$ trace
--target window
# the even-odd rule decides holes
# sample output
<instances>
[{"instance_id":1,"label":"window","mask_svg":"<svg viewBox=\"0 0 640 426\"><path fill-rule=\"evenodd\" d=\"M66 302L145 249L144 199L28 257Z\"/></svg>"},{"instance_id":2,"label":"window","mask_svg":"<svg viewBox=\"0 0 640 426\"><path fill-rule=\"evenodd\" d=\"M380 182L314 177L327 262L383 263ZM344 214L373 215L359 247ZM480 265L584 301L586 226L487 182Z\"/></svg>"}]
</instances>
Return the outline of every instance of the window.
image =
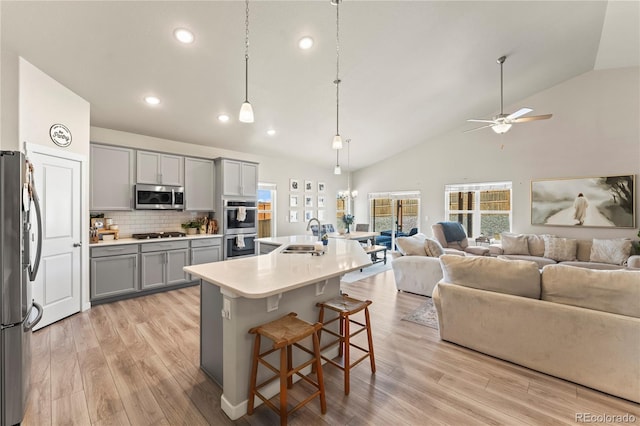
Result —
<instances>
[{"instance_id":1,"label":"window","mask_svg":"<svg viewBox=\"0 0 640 426\"><path fill-rule=\"evenodd\" d=\"M420 216L420 192L415 191L405 191L407 192L368 193L370 207L369 216L372 231L384 233L376 240L384 241L384 237L391 237L392 241L397 236L410 233L412 229L419 228ZM392 248L391 241L388 246Z\"/></svg>"},{"instance_id":2,"label":"window","mask_svg":"<svg viewBox=\"0 0 640 426\"><path fill-rule=\"evenodd\" d=\"M274 184L267 184L259 183L258 188L258 238L268 237L272 237L276 235L275 229L276 221L272 219L275 218L275 212L276 188Z\"/></svg>"},{"instance_id":3,"label":"window","mask_svg":"<svg viewBox=\"0 0 640 426\"><path fill-rule=\"evenodd\" d=\"M448 220L460 222L465 228L469 237L474 238L482 235L490 237L495 237L502 232L510 232L512 219L511 210L511 182L445 185L445 216Z\"/></svg>"}]
</instances>

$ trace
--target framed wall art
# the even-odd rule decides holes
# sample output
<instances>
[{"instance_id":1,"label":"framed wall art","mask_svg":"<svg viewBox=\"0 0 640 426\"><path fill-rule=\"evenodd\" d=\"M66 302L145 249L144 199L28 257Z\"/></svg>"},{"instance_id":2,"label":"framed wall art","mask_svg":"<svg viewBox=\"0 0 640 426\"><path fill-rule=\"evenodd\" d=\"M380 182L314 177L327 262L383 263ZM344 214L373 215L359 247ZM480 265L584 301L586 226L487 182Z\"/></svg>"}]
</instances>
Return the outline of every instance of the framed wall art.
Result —
<instances>
[{"instance_id":1,"label":"framed wall art","mask_svg":"<svg viewBox=\"0 0 640 426\"><path fill-rule=\"evenodd\" d=\"M290 207L298 207L299 205L299 196L297 195L291 195L289 196L290 202Z\"/></svg>"},{"instance_id":2,"label":"framed wall art","mask_svg":"<svg viewBox=\"0 0 640 426\"><path fill-rule=\"evenodd\" d=\"M317 198L317 207L320 208L324 208L325 206L325 196L321 195L320 194Z\"/></svg>"},{"instance_id":3,"label":"framed wall art","mask_svg":"<svg viewBox=\"0 0 640 426\"><path fill-rule=\"evenodd\" d=\"M305 195L304 198L304 206L307 208L313 207L313 196L311 195Z\"/></svg>"},{"instance_id":4,"label":"framed wall art","mask_svg":"<svg viewBox=\"0 0 640 426\"><path fill-rule=\"evenodd\" d=\"M324 193L326 189L326 184L323 182L318 182L318 192L320 193Z\"/></svg>"},{"instance_id":5,"label":"framed wall art","mask_svg":"<svg viewBox=\"0 0 640 426\"><path fill-rule=\"evenodd\" d=\"M531 225L631 228L635 228L635 175L620 175L614 176L556 179L531 180Z\"/></svg>"},{"instance_id":6,"label":"framed wall art","mask_svg":"<svg viewBox=\"0 0 640 426\"><path fill-rule=\"evenodd\" d=\"M300 184L299 183L298 179L290 179L290 183L289 190L292 191L299 191Z\"/></svg>"},{"instance_id":7,"label":"framed wall art","mask_svg":"<svg viewBox=\"0 0 640 426\"><path fill-rule=\"evenodd\" d=\"M305 210L304 216L305 218L305 222L307 222L311 219L313 218L313 210Z\"/></svg>"},{"instance_id":8,"label":"framed wall art","mask_svg":"<svg viewBox=\"0 0 640 426\"><path fill-rule=\"evenodd\" d=\"M310 180L305 180L305 192L312 192L313 190L313 182Z\"/></svg>"},{"instance_id":9,"label":"framed wall art","mask_svg":"<svg viewBox=\"0 0 640 426\"><path fill-rule=\"evenodd\" d=\"M299 221L298 212L298 210L290 210L289 213L289 222L291 223L295 223Z\"/></svg>"}]
</instances>

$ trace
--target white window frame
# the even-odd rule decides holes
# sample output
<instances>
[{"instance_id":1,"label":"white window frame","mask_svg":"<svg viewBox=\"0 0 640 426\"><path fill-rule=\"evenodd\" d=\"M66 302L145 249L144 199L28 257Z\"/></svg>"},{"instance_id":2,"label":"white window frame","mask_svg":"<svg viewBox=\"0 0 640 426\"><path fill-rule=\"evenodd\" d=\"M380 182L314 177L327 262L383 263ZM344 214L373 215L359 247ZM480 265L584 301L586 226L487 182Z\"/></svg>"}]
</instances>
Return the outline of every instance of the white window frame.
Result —
<instances>
[{"instance_id":1,"label":"white window frame","mask_svg":"<svg viewBox=\"0 0 640 426\"><path fill-rule=\"evenodd\" d=\"M475 235L468 235L469 238L475 238L480 236L481 228L481 215L506 214L507 210L480 210L480 195L482 191L499 190L509 190L510 194L509 198L510 202L508 214L509 216L509 233L512 228L513 203L512 182L506 181L504 182L474 183L470 184L449 184L445 185L444 197L445 201L445 220L450 220L450 215L463 214L471 215L473 223L479 225L473 229ZM450 192L474 192L474 204L475 208L472 210L450 210Z\"/></svg>"},{"instance_id":2,"label":"white window frame","mask_svg":"<svg viewBox=\"0 0 640 426\"><path fill-rule=\"evenodd\" d=\"M274 237L276 236L277 222L277 217L276 213L277 207L277 188L276 184L258 182L258 190L266 190L271 191L271 195L272 201L271 206L271 210L258 210L258 213L271 213L272 217L271 222L271 236Z\"/></svg>"}]
</instances>

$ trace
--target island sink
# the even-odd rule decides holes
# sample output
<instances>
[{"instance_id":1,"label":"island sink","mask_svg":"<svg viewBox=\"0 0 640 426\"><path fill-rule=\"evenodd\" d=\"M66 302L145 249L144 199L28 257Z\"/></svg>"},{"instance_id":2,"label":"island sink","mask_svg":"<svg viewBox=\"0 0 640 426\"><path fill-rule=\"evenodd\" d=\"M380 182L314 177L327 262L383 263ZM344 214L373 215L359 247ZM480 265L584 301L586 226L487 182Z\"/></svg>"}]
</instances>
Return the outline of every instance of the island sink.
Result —
<instances>
[{"instance_id":1,"label":"island sink","mask_svg":"<svg viewBox=\"0 0 640 426\"><path fill-rule=\"evenodd\" d=\"M313 253L315 250L314 245L300 244L291 244L283 249L280 253Z\"/></svg>"}]
</instances>

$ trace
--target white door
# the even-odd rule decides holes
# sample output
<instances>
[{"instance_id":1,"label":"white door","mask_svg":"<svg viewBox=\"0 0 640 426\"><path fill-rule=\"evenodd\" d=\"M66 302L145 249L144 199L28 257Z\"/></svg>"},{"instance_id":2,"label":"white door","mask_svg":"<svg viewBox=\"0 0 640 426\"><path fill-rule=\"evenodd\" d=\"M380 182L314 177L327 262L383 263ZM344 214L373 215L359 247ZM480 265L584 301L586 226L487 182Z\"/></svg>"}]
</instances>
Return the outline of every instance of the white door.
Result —
<instances>
[{"instance_id":1,"label":"white door","mask_svg":"<svg viewBox=\"0 0 640 426\"><path fill-rule=\"evenodd\" d=\"M81 305L81 216L81 172L81 166L79 161L33 152L28 157L34 165L34 179L42 210L42 256L39 270L33 288L33 298L43 306L44 313L42 319L35 329L40 328L80 311Z\"/></svg>"}]
</instances>

